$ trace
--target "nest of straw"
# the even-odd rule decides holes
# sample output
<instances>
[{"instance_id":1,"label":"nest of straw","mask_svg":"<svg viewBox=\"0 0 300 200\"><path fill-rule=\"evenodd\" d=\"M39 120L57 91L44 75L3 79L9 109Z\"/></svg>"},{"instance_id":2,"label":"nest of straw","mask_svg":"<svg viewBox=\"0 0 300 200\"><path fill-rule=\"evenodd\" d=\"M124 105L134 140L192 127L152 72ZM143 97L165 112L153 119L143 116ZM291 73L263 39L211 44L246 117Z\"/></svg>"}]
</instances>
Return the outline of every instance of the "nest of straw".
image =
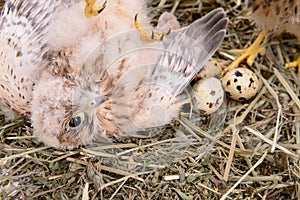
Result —
<instances>
[{"instance_id":1,"label":"nest of straw","mask_svg":"<svg viewBox=\"0 0 300 200\"><path fill-rule=\"evenodd\" d=\"M4 116L0 114L0 199L187 199L299 199L300 181L300 167L299 163L300 147L300 102L299 98L300 84L295 71L283 68L283 64L291 59L299 51L296 39L289 35L274 36L270 34L263 44L266 48L266 55L257 57L251 69L255 72L262 82L262 87L259 93L254 99L242 103L227 99L225 104L226 108L225 123L220 124L221 132L216 138L207 133L207 127L198 127L184 118L164 128L163 134L147 139L130 139L125 142L118 144L119 149L124 149L132 155L144 162L152 163L156 170L149 168L141 167L134 172L127 169L137 167L137 162L125 156L123 160L116 160L106 159L117 155L126 155L122 152L110 151L109 145L90 148L83 148L71 151L62 151L46 147L32 136L32 128L28 120L22 119L8 122L4 120ZM229 50L234 49L241 49L250 45L255 39L259 32L247 12L245 2L236 0L153 0L149 6L149 14L155 25L160 14L166 10L175 14L182 26L187 25L216 7L223 7L230 19L228 30L223 43L214 57L222 66L227 66L236 58ZM179 123L183 123L195 135L196 140L188 141L192 144L187 148L164 151L177 143L160 143L170 139ZM205 145L205 138L213 140L209 145ZM243 63L243 67L250 67Z\"/></svg>"}]
</instances>

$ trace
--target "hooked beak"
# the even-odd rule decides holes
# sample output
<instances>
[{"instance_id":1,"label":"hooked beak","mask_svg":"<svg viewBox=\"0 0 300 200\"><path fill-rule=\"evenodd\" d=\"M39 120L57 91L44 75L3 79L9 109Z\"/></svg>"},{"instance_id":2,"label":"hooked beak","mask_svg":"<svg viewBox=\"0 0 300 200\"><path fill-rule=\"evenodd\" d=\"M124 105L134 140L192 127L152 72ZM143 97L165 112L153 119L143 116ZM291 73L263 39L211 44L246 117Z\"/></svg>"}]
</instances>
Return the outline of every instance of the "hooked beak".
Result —
<instances>
[{"instance_id":1,"label":"hooked beak","mask_svg":"<svg viewBox=\"0 0 300 200\"><path fill-rule=\"evenodd\" d=\"M95 97L95 101L94 104L95 102L94 106L97 107L102 103L106 101L106 100L109 98L103 95L99 95Z\"/></svg>"}]
</instances>

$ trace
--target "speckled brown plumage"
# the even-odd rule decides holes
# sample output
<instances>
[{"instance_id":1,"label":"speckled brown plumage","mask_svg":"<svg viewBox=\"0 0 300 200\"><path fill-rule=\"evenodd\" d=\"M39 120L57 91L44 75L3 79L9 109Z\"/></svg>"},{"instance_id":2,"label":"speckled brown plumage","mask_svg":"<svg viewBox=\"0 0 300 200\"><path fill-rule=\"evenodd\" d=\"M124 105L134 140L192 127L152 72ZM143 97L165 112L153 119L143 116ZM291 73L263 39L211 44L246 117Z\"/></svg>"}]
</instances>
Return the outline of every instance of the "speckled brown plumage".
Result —
<instances>
[{"instance_id":1,"label":"speckled brown plumage","mask_svg":"<svg viewBox=\"0 0 300 200\"><path fill-rule=\"evenodd\" d=\"M135 28L134 19L135 13L139 13L139 22L144 26L149 26L149 20L142 0L112 0L108 1L103 11L97 17L88 17L84 15L85 2L80 0L65 0L29 1L13 0L6 3L0 25L0 57L1 61L0 66L1 73L0 80L0 105L7 115L29 116L34 127L33 134L47 145L59 148L73 148L96 141L104 141L108 138L125 132L133 134L171 122L178 114L181 104L182 92L216 50L223 39L228 22L223 9L217 9L185 28L174 30L161 41L147 44L140 40L139 33ZM170 14L164 14L159 23L161 27L173 28L178 26L176 19ZM20 97L16 96L21 90Z\"/></svg>"},{"instance_id":2,"label":"speckled brown plumage","mask_svg":"<svg viewBox=\"0 0 300 200\"><path fill-rule=\"evenodd\" d=\"M252 17L258 26L262 28L265 32L271 31L275 33L279 34L283 32L287 32L293 34L300 40L300 1L296 0L249 0L248 7L252 13Z\"/></svg>"}]
</instances>

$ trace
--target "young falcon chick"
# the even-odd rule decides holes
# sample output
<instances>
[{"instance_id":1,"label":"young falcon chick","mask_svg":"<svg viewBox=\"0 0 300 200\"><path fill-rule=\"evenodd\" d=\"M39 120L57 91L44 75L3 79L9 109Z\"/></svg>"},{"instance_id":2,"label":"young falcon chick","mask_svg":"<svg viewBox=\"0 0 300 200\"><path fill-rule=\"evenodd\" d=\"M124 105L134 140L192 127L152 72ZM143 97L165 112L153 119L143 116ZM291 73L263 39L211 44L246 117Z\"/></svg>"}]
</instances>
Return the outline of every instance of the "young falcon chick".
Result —
<instances>
[{"instance_id":1,"label":"young falcon chick","mask_svg":"<svg viewBox=\"0 0 300 200\"><path fill-rule=\"evenodd\" d=\"M135 29L134 14L139 12L139 20L143 26L147 25L149 20L145 17L147 13L143 8L143 2L139 0L109 0L99 16L88 18L84 15L83 9L85 5L83 1L53 1L50 4L46 1L15 1L7 5L5 17L14 20L3 20L2 26L8 27L8 32L12 32L17 24L23 25L18 32L28 32L27 42L31 45L31 39L36 37L41 38L31 47L37 50L31 55L31 51L25 52L33 61L25 64L30 68L35 68L25 77L32 82L30 90L24 89L24 93L29 92L27 112L31 119L34 129L33 134L46 144L53 147L70 149L96 141L102 141L117 134L124 133L137 134L150 128L161 126L176 118L181 106L181 102L186 97L182 93L195 75L216 50L223 39L228 21L222 9L217 9L192 24L188 27L172 31L160 42L145 43L140 40L139 31ZM14 85L14 76L7 70L8 66L19 72L21 63L25 62L22 56L17 64L13 59L6 60L6 64L0 66L5 73L0 82L7 88L12 86L12 90L17 91L19 87ZM2 99L15 99L7 94L5 90L1 90ZM18 54L12 44L9 56L14 58ZM27 44L22 42L22 35L13 39L21 44ZM2 51L2 59L7 57L6 51ZM32 24L37 27L28 27L23 24ZM52 6L55 2L53 10L46 7ZM21 84L21 88L29 86ZM19 19L24 20L19 24ZM12 8L16 13L11 12Z\"/></svg>"},{"instance_id":2,"label":"young falcon chick","mask_svg":"<svg viewBox=\"0 0 300 200\"><path fill-rule=\"evenodd\" d=\"M162 42L144 43L139 38L139 32L135 29L115 36L101 43L80 66L80 70L73 79L64 80L58 79L50 81L40 81L34 92L33 105L32 122L35 128L35 134L48 145L60 148L72 148L90 143L95 140L100 141L121 133L136 134L169 123L178 116L182 103L187 97L182 94L193 78L216 50L223 39L228 20L222 9L217 9L185 28L171 31L169 35L165 36ZM43 92L45 84L48 88L47 93Z\"/></svg>"},{"instance_id":3,"label":"young falcon chick","mask_svg":"<svg viewBox=\"0 0 300 200\"><path fill-rule=\"evenodd\" d=\"M116 1L118 0L110 1L110 5L102 16L87 18L85 12L99 13L105 6L93 6L94 0L62 0L7 0L2 11L0 21L0 108L5 114L7 119L11 119L19 117L30 117L31 113L32 91L35 86L42 76L47 77L48 70L52 75L60 76L70 71L75 72L77 65L70 68L71 62L75 62L80 63L92 48L108 37L120 32L134 28L133 19L133 13L140 13L140 21L147 26L149 21L146 17L147 12L144 8L144 2L140 1ZM63 60L59 57L73 58ZM50 75L49 78L55 78Z\"/></svg>"},{"instance_id":4,"label":"young falcon chick","mask_svg":"<svg viewBox=\"0 0 300 200\"><path fill-rule=\"evenodd\" d=\"M300 0L248 0L248 7L255 22L262 30L258 37L255 41L250 47L245 50L241 51L242 55L229 66L227 70L229 71L234 68L238 66L244 59L248 57L247 62L251 66L256 56L260 53L264 53L264 47L261 47L260 45L264 38L267 32L272 32L276 34L280 34L284 32L290 33L296 36L300 40ZM300 57L296 61L292 63L288 63L287 66L294 67L298 67L298 74L300 79Z\"/></svg>"}]
</instances>

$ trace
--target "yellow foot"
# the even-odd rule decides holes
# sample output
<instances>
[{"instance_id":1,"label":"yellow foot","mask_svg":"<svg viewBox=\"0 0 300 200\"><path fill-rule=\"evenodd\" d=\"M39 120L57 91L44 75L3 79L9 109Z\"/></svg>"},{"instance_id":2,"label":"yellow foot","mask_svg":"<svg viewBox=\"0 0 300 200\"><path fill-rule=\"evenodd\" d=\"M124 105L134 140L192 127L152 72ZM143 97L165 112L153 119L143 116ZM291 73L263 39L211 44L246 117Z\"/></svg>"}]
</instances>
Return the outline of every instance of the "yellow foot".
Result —
<instances>
[{"instance_id":1,"label":"yellow foot","mask_svg":"<svg viewBox=\"0 0 300 200\"><path fill-rule=\"evenodd\" d=\"M226 68L226 72L235 69L233 68L237 68L242 61L247 58L247 63L250 67L252 65L255 59L258 55L258 54L263 55L265 52L265 48L260 46L265 36L265 32L263 30L251 46L244 50L233 50L231 51L237 54L241 54L241 55L238 59L233 62Z\"/></svg>"},{"instance_id":2,"label":"yellow foot","mask_svg":"<svg viewBox=\"0 0 300 200\"><path fill-rule=\"evenodd\" d=\"M285 67L286 66L287 68L298 67L298 77L300 81L300 56L298 56L298 57L295 61L287 63L286 63Z\"/></svg>"},{"instance_id":3,"label":"yellow foot","mask_svg":"<svg viewBox=\"0 0 300 200\"><path fill-rule=\"evenodd\" d=\"M137 19L138 15L139 14L136 14L134 20L136 29L139 31L141 40L144 42L151 42L158 41L162 41L165 36L169 34L171 30L170 29L161 31L145 30L147 29L142 28L140 24Z\"/></svg>"},{"instance_id":4,"label":"yellow foot","mask_svg":"<svg viewBox=\"0 0 300 200\"><path fill-rule=\"evenodd\" d=\"M102 5L98 6L95 6L96 0L84 0L86 1L86 5L84 11L86 17L90 17L99 15L105 8L107 3L107 1L105 1Z\"/></svg>"}]
</instances>

